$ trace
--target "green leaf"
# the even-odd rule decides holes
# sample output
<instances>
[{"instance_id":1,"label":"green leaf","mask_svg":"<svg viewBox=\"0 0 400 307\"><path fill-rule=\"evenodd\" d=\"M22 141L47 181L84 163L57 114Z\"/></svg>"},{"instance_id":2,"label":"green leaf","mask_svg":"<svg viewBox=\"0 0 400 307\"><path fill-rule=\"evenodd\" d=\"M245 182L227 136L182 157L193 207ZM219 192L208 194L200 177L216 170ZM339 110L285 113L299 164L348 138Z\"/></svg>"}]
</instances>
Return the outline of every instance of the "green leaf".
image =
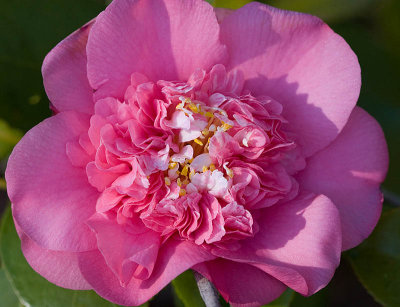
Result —
<instances>
[{"instance_id":1,"label":"green leaf","mask_svg":"<svg viewBox=\"0 0 400 307\"><path fill-rule=\"evenodd\" d=\"M305 297L295 292L292 300L290 304L290 307L315 307L328 306L328 302L327 293L325 289L321 290L315 294L309 297Z\"/></svg>"},{"instance_id":2,"label":"green leaf","mask_svg":"<svg viewBox=\"0 0 400 307\"><path fill-rule=\"evenodd\" d=\"M346 256L348 257L353 267L361 282L376 300L385 306L390 307L395 307L400 306L400 212L400 208L396 208L383 214L376 228L371 236L358 247L348 252Z\"/></svg>"},{"instance_id":3,"label":"green leaf","mask_svg":"<svg viewBox=\"0 0 400 307\"><path fill-rule=\"evenodd\" d=\"M6 158L5 157L9 154L10 154L12 149L17 143L23 135L23 134L20 130L11 128L4 120L0 119L0 159Z\"/></svg>"},{"instance_id":4,"label":"green leaf","mask_svg":"<svg viewBox=\"0 0 400 307\"><path fill-rule=\"evenodd\" d=\"M355 16L360 16L365 13L369 6L375 2L374 0L301 0L264 0L263 2L276 7L289 10L307 13L318 16L325 21L335 21Z\"/></svg>"},{"instance_id":5,"label":"green leaf","mask_svg":"<svg viewBox=\"0 0 400 307\"><path fill-rule=\"evenodd\" d=\"M176 294L185 307L204 307L205 305L201 297L192 271L188 270L180 275L171 282L173 286Z\"/></svg>"},{"instance_id":6,"label":"green leaf","mask_svg":"<svg viewBox=\"0 0 400 307\"><path fill-rule=\"evenodd\" d=\"M279 298L270 303L264 306L267 307L286 307L290 306L291 301L293 300L295 292L292 290L288 288Z\"/></svg>"},{"instance_id":7,"label":"green leaf","mask_svg":"<svg viewBox=\"0 0 400 307\"><path fill-rule=\"evenodd\" d=\"M3 269L0 269L0 298L2 306L7 307L17 307L21 306L19 301L12 288L9 282Z\"/></svg>"},{"instance_id":8,"label":"green leaf","mask_svg":"<svg viewBox=\"0 0 400 307\"><path fill-rule=\"evenodd\" d=\"M0 1L0 36L2 40L0 47L0 115L8 120L11 126L27 130L51 114L49 110L49 103L43 88L41 72L41 65L46 54L59 42L75 30L98 15L105 6L104 0L86 0L82 1L58 0L43 0L39 1L23 0Z\"/></svg>"},{"instance_id":9,"label":"green leaf","mask_svg":"<svg viewBox=\"0 0 400 307\"><path fill-rule=\"evenodd\" d=\"M216 7L226 8L233 9L237 9L252 1L250 0L211 0L210 3Z\"/></svg>"},{"instance_id":10,"label":"green leaf","mask_svg":"<svg viewBox=\"0 0 400 307\"><path fill-rule=\"evenodd\" d=\"M1 258L3 262L3 267L9 279L12 286L15 290L18 297L21 302L25 302L32 307L62 307L66 306L71 307L84 307L88 306L105 307L115 307L116 305L105 300L100 297L92 291L78 291L68 290L57 286L49 282L34 271L26 261L21 251L20 242L19 238L16 232L12 217L10 208L8 208L4 214L1 230L1 239L0 246Z\"/></svg>"}]
</instances>

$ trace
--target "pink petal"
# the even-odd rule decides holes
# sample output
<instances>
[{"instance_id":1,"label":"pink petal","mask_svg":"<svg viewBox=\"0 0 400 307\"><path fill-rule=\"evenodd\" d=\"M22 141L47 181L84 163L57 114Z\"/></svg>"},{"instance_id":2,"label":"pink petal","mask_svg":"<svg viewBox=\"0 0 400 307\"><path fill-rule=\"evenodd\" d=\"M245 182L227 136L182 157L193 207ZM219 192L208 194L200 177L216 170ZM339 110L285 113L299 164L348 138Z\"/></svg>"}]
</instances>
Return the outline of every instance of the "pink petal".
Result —
<instances>
[{"instance_id":1,"label":"pink petal","mask_svg":"<svg viewBox=\"0 0 400 307\"><path fill-rule=\"evenodd\" d=\"M159 234L151 230L147 229L143 225L141 233L130 233L129 228L119 224L115 221L107 219L105 215L100 214L96 214L87 221L88 225L96 232L98 247L109 267L119 279L122 285L126 285L131 280L132 276L143 279L151 275L158 253L160 242Z\"/></svg>"},{"instance_id":2,"label":"pink petal","mask_svg":"<svg viewBox=\"0 0 400 307\"><path fill-rule=\"evenodd\" d=\"M89 84L87 76L87 70L86 45L89 33L94 22L93 20L76 31L62 41L53 49L49 53L46 57L43 63L42 70L43 80L46 92L54 108L58 111L69 111L73 110L85 113L92 114L94 109L93 96L93 91Z\"/></svg>"},{"instance_id":3,"label":"pink petal","mask_svg":"<svg viewBox=\"0 0 400 307\"><path fill-rule=\"evenodd\" d=\"M182 241L170 240L161 247L157 261L152 274L148 279L143 281L133 278L125 288L121 286L118 280L105 263L104 259L98 251L80 253L80 267L84 276L99 295L112 302L122 305L136 306L142 304L147 301L169 283L174 278L194 265L198 263L215 259L212 255L203 248L187 241Z\"/></svg>"},{"instance_id":4,"label":"pink petal","mask_svg":"<svg viewBox=\"0 0 400 307\"><path fill-rule=\"evenodd\" d=\"M227 16L221 24L221 41L227 45L230 56L229 69L241 69L244 73L246 81L245 88L249 89L254 95L266 95L280 102L284 106L282 115L289 121L288 128L297 134L297 140L304 148L304 152L308 156L325 147L336 137L344 126L358 98L361 84L360 68L356 56L346 42L319 19L310 15L276 9L259 3L253 2Z\"/></svg>"},{"instance_id":5,"label":"pink petal","mask_svg":"<svg viewBox=\"0 0 400 307\"><path fill-rule=\"evenodd\" d=\"M317 193L322 193L328 196L338 207L342 222L343 244L344 250L354 247L366 238L373 230L380 216L382 201L382 196L379 187L385 177L388 167L388 154L387 147L383 133L378 123L365 111L357 107L351 115L349 121L338 138L333 143L310 159L307 163L307 167L299 177L299 181L302 186Z\"/></svg>"},{"instance_id":6,"label":"pink petal","mask_svg":"<svg viewBox=\"0 0 400 307\"><path fill-rule=\"evenodd\" d=\"M341 246L341 234L339 213L334 204L324 195L316 196L309 194L304 194L296 200L263 209L262 214L257 221L260 228L255 237L244 241L240 249L235 251L213 249L213 253L217 256L240 262L251 264L255 266L279 280L296 291L304 295L311 295L325 286L331 279L340 260Z\"/></svg>"},{"instance_id":7,"label":"pink petal","mask_svg":"<svg viewBox=\"0 0 400 307\"><path fill-rule=\"evenodd\" d=\"M32 268L46 279L60 287L76 290L87 290L92 289L83 277L79 269L77 253L71 252L52 251L52 250L42 248L27 236L23 233L20 235L21 239L21 247L25 257Z\"/></svg>"},{"instance_id":8,"label":"pink petal","mask_svg":"<svg viewBox=\"0 0 400 307\"><path fill-rule=\"evenodd\" d=\"M10 157L6 172L6 176L8 187L8 193L13 205L13 214L15 219L24 232L34 241L43 248L54 250L75 252L89 250L96 247L95 236L84 223L95 211L96 202L98 195L95 189L90 186L84 169L73 166L66 154L66 143L78 139L79 135L88 129L89 119L84 115L73 112L62 112L44 121L29 131L17 145Z\"/></svg>"},{"instance_id":9,"label":"pink petal","mask_svg":"<svg viewBox=\"0 0 400 307\"><path fill-rule=\"evenodd\" d=\"M260 306L266 304L279 297L287 287L284 284L259 269L247 264L221 259L210 261L196 265L193 269L197 271L210 280L219 291L224 298L231 306L240 307Z\"/></svg>"},{"instance_id":10,"label":"pink petal","mask_svg":"<svg viewBox=\"0 0 400 307\"><path fill-rule=\"evenodd\" d=\"M116 0L98 17L89 38L87 50L88 54L88 75L91 85L98 90L96 97L112 96L122 98L129 83L131 74L137 72L144 74L151 80L186 80L198 67L207 70L215 64L220 63L225 56L225 47L219 43L219 27L212 7L204 1L198 0L188 0L184 1L176 0Z\"/></svg>"},{"instance_id":11,"label":"pink petal","mask_svg":"<svg viewBox=\"0 0 400 307\"><path fill-rule=\"evenodd\" d=\"M172 155L171 160L175 162L182 163L184 163L186 159L187 160L191 160L193 157L193 149L191 145L185 145L178 154L176 154Z\"/></svg>"}]
</instances>

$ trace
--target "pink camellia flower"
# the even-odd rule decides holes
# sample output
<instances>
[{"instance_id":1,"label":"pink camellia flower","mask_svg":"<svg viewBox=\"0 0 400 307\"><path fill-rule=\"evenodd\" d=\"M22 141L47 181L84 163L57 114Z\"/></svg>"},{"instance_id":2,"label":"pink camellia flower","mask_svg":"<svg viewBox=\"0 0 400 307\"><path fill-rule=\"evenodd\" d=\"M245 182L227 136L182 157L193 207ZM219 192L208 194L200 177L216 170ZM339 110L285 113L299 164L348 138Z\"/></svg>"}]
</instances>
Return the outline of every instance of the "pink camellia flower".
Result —
<instances>
[{"instance_id":1,"label":"pink camellia flower","mask_svg":"<svg viewBox=\"0 0 400 307\"><path fill-rule=\"evenodd\" d=\"M379 187L385 176L388 160L384 136L377 122L356 105L361 83L358 59L345 41L318 18L308 15L280 10L255 2L235 11L216 11L202 0L115 0L98 17L65 39L48 54L43 65L44 84L55 114L32 129L15 148L9 160L6 175L15 223L21 238L24 255L35 270L53 283L70 289L93 289L104 298L122 305L138 305L147 301L178 275L191 268L211 280L225 299L235 306L249 306L265 304L276 298L288 287L304 295L312 295L328 283L339 263L341 251L354 247L371 233L380 215L382 199Z\"/></svg>"}]
</instances>

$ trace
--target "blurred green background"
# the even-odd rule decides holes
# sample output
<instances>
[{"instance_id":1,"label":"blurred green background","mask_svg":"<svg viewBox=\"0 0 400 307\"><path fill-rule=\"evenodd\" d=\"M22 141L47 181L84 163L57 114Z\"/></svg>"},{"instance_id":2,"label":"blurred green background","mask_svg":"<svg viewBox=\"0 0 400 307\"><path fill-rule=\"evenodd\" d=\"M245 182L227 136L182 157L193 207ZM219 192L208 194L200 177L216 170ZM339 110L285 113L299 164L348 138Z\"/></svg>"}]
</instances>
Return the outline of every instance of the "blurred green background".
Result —
<instances>
[{"instance_id":1,"label":"blurred green background","mask_svg":"<svg viewBox=\"0 0 400 307\"><path fill-rule=\"evenodd\" d=\"M390 155L390 169L383 187L385 198L383 215L373 235L357 248L344 253L342 263L328 287L308 299L289 291L268 306L387 306L400 307L400 115L400 0L271 0L262 2L281 8L309 13L319 16L347 41L358 56L361 65L363 82L359 104L378 120L383 128L388 142ZM62 39L101 12L109 1L96 0L0 0L0 206L3 214L1 232L0 307L19 306L115 306L89 291L78 292L62 289L50 284L30 269L20 251L19 239L15 232L8 205L4 175L7 157L14 146L26 131L50 115L49 104L42 85L41 64L46 54ZM192 274L187 271L148 303L152 306L204 306L199 296ZM250 1L244 0L209 0L211 4L220 7L238 8Z\"/></svg>"}]
</instances>

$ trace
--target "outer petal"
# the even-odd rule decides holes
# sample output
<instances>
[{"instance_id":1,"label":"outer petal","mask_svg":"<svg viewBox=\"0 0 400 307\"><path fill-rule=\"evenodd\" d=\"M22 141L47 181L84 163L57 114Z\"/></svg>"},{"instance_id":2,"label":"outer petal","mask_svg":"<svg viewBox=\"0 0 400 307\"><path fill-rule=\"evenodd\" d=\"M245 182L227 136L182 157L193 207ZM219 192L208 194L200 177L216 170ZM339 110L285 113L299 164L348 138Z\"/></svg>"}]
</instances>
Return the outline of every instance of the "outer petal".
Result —
<instances>
[{"instance_id":1,"label":"outer petal","mask_svg":"<svg viewBox=\"0 0 400 307\"><path fill-rule=\"evenodd\" d=\"M342 223L343 249L348 249L357 245L371 233L375 226L381 213L382 197L379 187L385 177L388 166L388 151L383 133L378 123L362 109L357 107L351 115L349 121L338 138L324 150L318 153L308 161L307 168L300 175L298 180L303 187L315 192L327 195L338 207Z\"/></svg>"},{"instance_id":2,"label":"outer petal","mask_svg":"<svg viewBox=\"0 0 400 307\"><path fill-rule=\"evenodd\" d=\"M103 14L99 15L89 37L87 52L88 52L88 75L91 86L99 91L95 94L97 98L108 96L122 97L129 83L131 74L138 71L154 81L163 80L185 80L198 68L209 69L213 65L220 62L225 56L225 47L219 43L219 27L212 7L204 1L198 0L114 0Z\"/></svg>"},{"instance_id":3,"label":"outer petal","mask_svg":"<svg viewBox=\"0 0 400 307\"><path fill-rule=\"evenodd\" d=\"M297 135L297 140L303 147L306 155L310 155L329 144L338 134L345 124L358 98L361 83L360 68L356 56L344 40L319 19L310 15L280 10L255 2L247 5L226 17L221 24L221 41L227 45L230 56L230 69L239 69L243 71L246 79L245 88L249 89L253 94L270 96L279 102L284 106L283 115L289 122L288 128Z\"/></svg>"},{"instance_id":4,"label":"outer petal","mask_svg":"<svg viewBox=\"0 0 400 307\"><path fill-rule=\"evenodd\" d=\"M96 233L98 247L109 267L119 279L122 285L127 284L133 276L143 279L151 275L158 253L160 242L159 234L153 231L148 229L139 221L143 226L137 233L132 233L123 225L118 224L115 220L106 219L103 214L96 214L88 220L88 224Z\"/></svg>"},{"instance_id":5,"label":"outer petal","mask_svg":"<svg viewBox=\"0 0 400 307\"><path fill-rule=\"evenodd\" d=\"M174 278L194 265L198 263L215 259L212 255L203 248L187 241L180 241L170 240L161 247L158 258L152 274L148 279L143 281L133 278L129 284L125 287L120 286L119 281L108 267L100 253L96 251L84 253L80 253L80 266L84 276L99 295L117 304L124 305L132 305L136 306L144 303L156 294Z\"/></svg>"},{"instance_id":6,"label":"outer petal","mask_svg":"<svg viewBox=\"0 0 400 307\"><path fill-rule=\"evenodd\" d=\"M257 220L260 229L254 238L244 241L240 249L235 251L213 249L215 255L235 261L251 264L261 269L303 295L310 295L316 292L327 284L333 276L334 272L340 261L341 245L340 218L337 209L331 201L323 195L317 196L303 194L299 199L264 209L261 217Z\"/></svg>"},{"instance_id":7,"label":"outer petal","mask_svg":"<svg viewBox=\"0 0 400 307\"><path fill-rule=\"evenodd\" d=\"M31 267L37 272L51 282L61 287L77 290L87 290L92 289L83 277L79 267L77 253L71 252L52 251L47 249L42 248L23 233L21 236L21 246L24 255Z\"/></svg>"},{"instance_id":8,"label":"outer petal","mask_svg":"<svg viewBox=\"0 0 400 307\"><path fill-rule=\"evenodd\" d=\"M8 194L14 206L12 206L14 218L25 233L40 246L47 249L72 252L89 250L95 248L95 236L84 223L95 211L95 207L98 194L89 184L84 169L73 167L66 154L66 143L77 138L80 134L88 129L88 120L87 116L73 112L62 112L57 115L47 119L28 132L15 148L9 159L6 171L6 177L8 188Z\"/></svg>"},{"instance_id":9,"label":"outer petal","mask_svg":"<svg viewBox=\"0 0 400 307\"><path fill-rule=\"evenodd\" d=\"M214 284L226 301L228 301L233 307L239 306L243 307L254 306L260 306L266 304L279 297L287 287L284 284L267 274L257 268L247 264L229 261L229 260L219 259L196 265L193 269L197 271L206 277Z\"/></svg>"},{"instance_id":10,"label":"outer petal","mask_svg":"<svg viewBox=\"0 0 400 307\"><path fill-rule=\"evenodd\" d=\"M43 79L46 92L54 108L60 112L73 110L85 113L92 114L94 109L93 96L93 91L89 84L87 77L87 72L86 45L88 36L94 21L92 21L87 24L76 31L62 41L53 49L49 53L44 60L42 68Z\"/></svg>"}]
</instances>

